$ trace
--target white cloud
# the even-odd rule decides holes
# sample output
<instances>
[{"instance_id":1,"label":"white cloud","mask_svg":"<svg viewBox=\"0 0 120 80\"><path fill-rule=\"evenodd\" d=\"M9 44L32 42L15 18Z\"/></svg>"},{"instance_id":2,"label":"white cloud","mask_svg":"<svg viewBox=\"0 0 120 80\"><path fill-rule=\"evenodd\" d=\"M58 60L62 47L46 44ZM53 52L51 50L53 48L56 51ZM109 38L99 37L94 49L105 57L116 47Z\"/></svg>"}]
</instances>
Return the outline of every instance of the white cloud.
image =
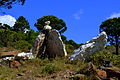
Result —
<instances>
[{"instance_id":1,"label":"white cloud","mask_svg":"<svg viewBox=\"0 0 120 80\"><path fill-rule=\"evenodd\" d=\"M13 17L9 15L3 15L5 16L0 16L0 23L5 24L6 24L12 27L13 25L14 27L14 25L16 21L17 20Z\"/></svg>"},{"instance_id":2,"label":"white cloud","mask_svg":"<svg viewBox=\"0 0 120 80\"><path fill-rule=\"evenodd\" d=\"M73 15L76 20L79 20L81 18L81 14L83 14L83 10L81 9Z\"/></svg>"},{"instance_id":3,"label":"white cloud","mask_svg":"<svg viewBox=\"0 0 120 80\"><path fill-rule=\"evenodd\" d=\"M111 19L116 17L120 17L120 13L114 13L108 18Z\"/></svg>"}]
</instances>

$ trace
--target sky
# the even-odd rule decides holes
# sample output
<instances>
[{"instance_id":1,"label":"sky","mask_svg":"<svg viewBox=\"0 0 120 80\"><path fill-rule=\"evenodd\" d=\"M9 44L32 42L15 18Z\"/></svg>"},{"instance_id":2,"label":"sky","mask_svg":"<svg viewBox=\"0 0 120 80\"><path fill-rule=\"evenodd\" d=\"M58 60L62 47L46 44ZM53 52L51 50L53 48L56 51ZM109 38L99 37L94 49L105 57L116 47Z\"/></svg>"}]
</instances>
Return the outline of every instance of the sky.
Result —
<instances>
[{"instance_id":1,"label":"sky","mask_svg":"<svg viewBox=\"0 0 120 80\"><path fill-rule=\"evenodd\" d=\"M4 12L6 12L6 14L2 14L1 10L0 13L0 19L2 16L9 15L10 15L9 18L11 20L10 16L12 16L14 21L14 17L16 20L19 16L23 16L29 21L31 28L32 30L33 28L36 32L37 30L34 26L34 24L38 21L36 21L37 19L43 17L41 16L53 15L59 18L59 19L63 19L66 24L68 29L67 30L64 34L67 38L69 40L71 39L78 43L84 43L89 40L98 35L99 33L99 27L101 23L109 18L118 17L120 17L120 0L26 0L25 4L23 6L21 5L14 5L12 9L0 9ZM9 19L5 20L8 21L8 20Z\"/></svg>"}]
</instances>

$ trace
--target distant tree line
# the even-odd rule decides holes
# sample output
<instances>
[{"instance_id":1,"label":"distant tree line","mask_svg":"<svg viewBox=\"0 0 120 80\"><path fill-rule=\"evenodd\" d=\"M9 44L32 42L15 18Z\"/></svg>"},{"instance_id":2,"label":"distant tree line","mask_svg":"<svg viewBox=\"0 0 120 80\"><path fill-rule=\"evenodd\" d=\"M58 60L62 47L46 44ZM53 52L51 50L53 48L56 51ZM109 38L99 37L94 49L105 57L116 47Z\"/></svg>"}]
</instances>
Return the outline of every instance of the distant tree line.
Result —
<instances>
[{"instance_id":1,"label":"distant tree line","mask_svg":"<svg viewBox=\"0 0 120 80\"><path fill-rule=\"evenodd\" d=\"M35 30L30 29L30 26L27 20L22 16L20 16L15 23L16 24L12 27L8 26L10 25L0 23L0 47L12 47L16 49L18 49L22 51L28 51L31 47L34 41L38 34L38 32L33 31Z\"/></svg>"}]
</instances>

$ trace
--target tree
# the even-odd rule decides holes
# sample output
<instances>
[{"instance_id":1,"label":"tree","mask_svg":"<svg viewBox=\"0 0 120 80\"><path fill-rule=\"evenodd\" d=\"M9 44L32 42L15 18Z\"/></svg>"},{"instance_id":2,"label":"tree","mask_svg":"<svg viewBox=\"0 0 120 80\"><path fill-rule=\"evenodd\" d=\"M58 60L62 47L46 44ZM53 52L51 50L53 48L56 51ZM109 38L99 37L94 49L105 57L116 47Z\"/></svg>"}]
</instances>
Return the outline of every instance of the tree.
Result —
<instances>
[{"instance_id":1,"label":"tree","mask_svg":"<svg viewBox=\"0 0 120 80\"><path fill-rule=\"evenodd\" d=\"M67 29L65 22L61 19L57 18L58 17L51 15L47 15L49 16L44 16L38 19L37 18L37 23L35 23L35 27L39 30L37 31L42 31L45 25L46 20L47 21L50 21L51 22L50 25L52 28L52 29L56 29L57 30L61 33L64 33Z\"/></svg>"},{"instance_id":2,"label":"tree","mask_svg":"<svg viewBox=\"0 0 120 80\"><path fill-rule=\"evenodd\" d=\"M0 29L11 29L11 27L9 25L0 23Z\"/></svg>"},{"instance_id":3,"label":"tree","mask_svg":"<svg viewBox=\"0 0 120 80\"><path fill-rule=\"evenodd\" d=\"M66 36L62 35L61 34L61 38L64 43L66 43L67 39Z\"/></svg>"},{"instance_id":4,"label":"tree","mask_svg":"<svg viewBox=\"0 0 120 80\"><path fill-rule=\"evenodd\" d=\"M13 25L13 30L17 32L20 31L25 31L25 29L30 29L30 26L27 20L22 16L20 16L15 23L14 27Z\"/></svg>"},{"instance_id":5,"label":"tree","mask_svg":"<svg viewBox=\"0 0 120 80\"><path fill-rule=\"evenodd\" d=\"M68 40L67 42L66 40L66 44L70 44L70 45L74 46L75 49L77 49L80 45L76 43L76 42L72 40Z\"/></svg>"},{"instance_id":6,"label":"tree","mask_svg":"<svg viewBox=\"0 0 120 80\"><path fill-rule=\"evenodd\" d=\"M111 45L115 45L116 49L116 53L118 56L118 52L120 44L120 17L116 18L109 19L103 22L102 23L100 26L100 32L103 31L105 31L107 33L108 37L108 43L109 41Z\"/></svg>"},{"instance_id":7,"label":"tree","mask_svg":"<svg viewBox=\"0 0 120 80\"><path fill-rule=\"evenodd\" d=\"M25 0L0 0L0 9L2 7L3 8L7 8L8 9L12 8L12 5L18 3L22 5L25 3Z\"/></svg>"},{"instance_id":8,"label":"tree","mask_svg":"<svg viewBox=\"0 0 120 80\"><path fill-rule=\"evenodd\" d=\"M35 32L34 30L30 29L28 33L26 33L26 41L27 41L31 44L33 44L36 38L39 34L39 32Z\"/></svg>"}]
</instances>

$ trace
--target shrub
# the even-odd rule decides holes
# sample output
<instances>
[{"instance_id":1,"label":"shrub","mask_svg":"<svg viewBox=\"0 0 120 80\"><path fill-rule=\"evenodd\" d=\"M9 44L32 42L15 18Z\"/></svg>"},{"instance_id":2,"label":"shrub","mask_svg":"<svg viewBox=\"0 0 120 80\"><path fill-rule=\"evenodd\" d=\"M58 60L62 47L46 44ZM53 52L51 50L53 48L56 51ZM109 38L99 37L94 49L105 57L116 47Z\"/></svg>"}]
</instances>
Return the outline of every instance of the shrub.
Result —
<instances>
[{"instance_id":1,"label":"shrub","mask_svg":"<svg viewBox=\"0 0 120 80\"><path fill-rule=\"evenodd\" d=\"M43 66L42 71L42 73L52 74L56 69L55 65L48 63L50 64L45 64L47 65Z\"/></svg>"},{"instance_id":2,"label":"shrub","mask_svg":"<svg viewBox=\"0 0 120 80\"><path fill-rule=\"evenodd\" d=\"M103 59L109 59L112 63L115 67L116 66L120 67L120 55L117 55L113 54L107 50L102 50L104 51L101 51L90 57L90 59L94 64L99 65L100 65Z\"/></svg>"},{"instance_id":3,"label":"shrub","mask_svg":"<svg viewBox=\"0 0 120 80\"><path fill-rule=\"evenodd\" d=\"M29 50L32 46L31 44L26 41L20 40L18 41L13 44L14 46L12 47L16 47L14 48L18 49L22 51L26 51L25 52Z\"/></svg>"},{"instance_id":4,"label":"shrub","mask_svg":"<svg viewBox=\"0 0 120 80\"><path fill-rule=\"evenodd\" d=\"M66 44L66 47L65 45L67 53L70 54L74 51L75 48L73 48L75 47L69 44Z\"/></svg>"}]
</instances>

